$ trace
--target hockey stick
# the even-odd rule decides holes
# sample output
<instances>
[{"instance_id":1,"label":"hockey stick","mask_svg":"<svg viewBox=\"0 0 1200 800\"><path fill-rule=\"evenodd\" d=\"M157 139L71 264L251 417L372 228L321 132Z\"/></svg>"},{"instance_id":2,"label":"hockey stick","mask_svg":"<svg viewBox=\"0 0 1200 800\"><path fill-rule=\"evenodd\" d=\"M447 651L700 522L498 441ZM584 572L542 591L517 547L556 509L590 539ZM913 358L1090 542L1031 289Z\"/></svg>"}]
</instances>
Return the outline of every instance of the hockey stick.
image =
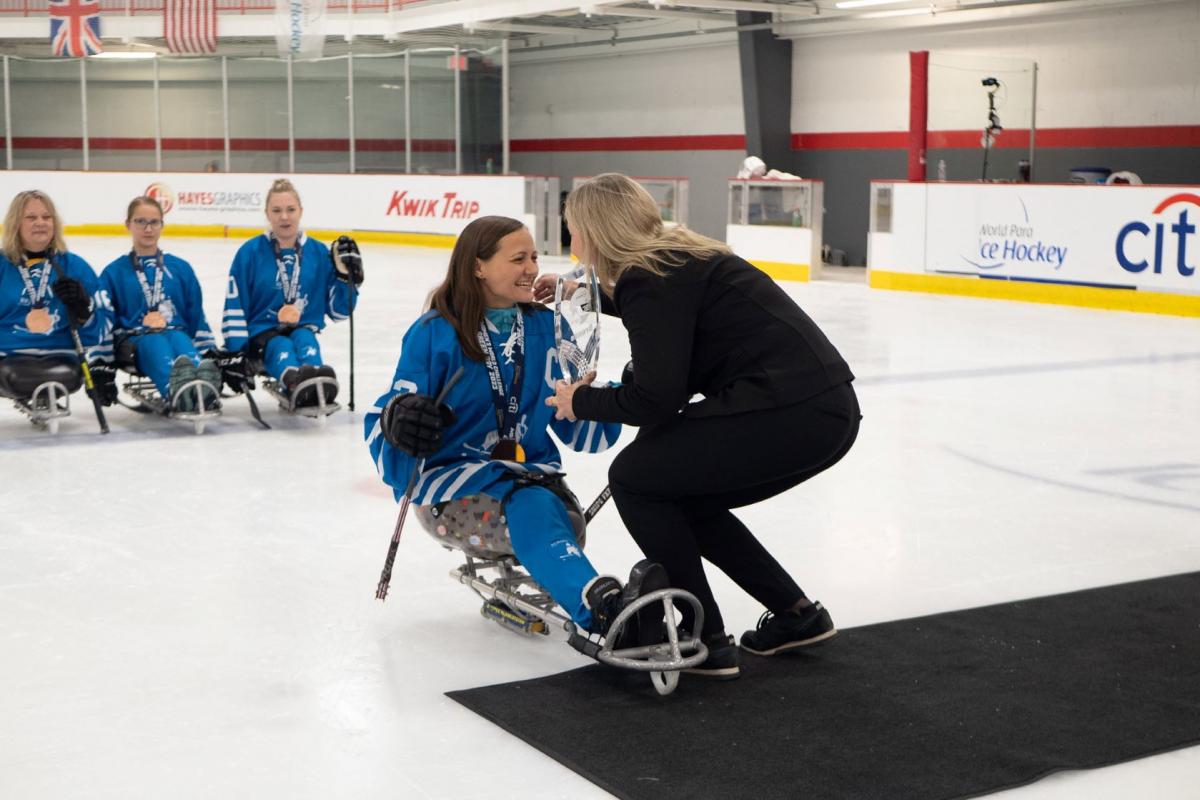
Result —
<instances>
[{"instance_id":1,"label":"hockey stick","mask_svg":"<svg viewBox=\"0 0 1200 800\"><path fill-rule=\"evenodd\" d=\"M354 370L355 362L354 310L356 303L356 287L353 281L353 276L350 276L351 280L349 281L351 296L349 312L349 348L350 352L349 391L348 411L354 411L355 407L355 374Z\"/></svg>"},{"instance_id":2,"label":"hockey stick","mask_svg":"<svg viewBox=\"0 0 1200 800\"><path fill-rule=\"evenodd\" d=\"M611 485L606 485L602 491L587 509L584 514L584 519L585 523L589 523L603 507L612 496Z\"/></svg>"},{"instance_id":3,"label":"hockey stick","mask_svg":"<svg viewBox=\"0 0 1200 800\"><path fill-rule=\"evenodd\" d=\"M75 319L68 308L66 314L75 352L78 360L86 391L91 397L102 435L110 432L92 377ZM52 267L60 280L66 277L65 272L55 259L53 254L48 258ZM98 313L95 309L92 313Z\"/></svg>"},{"instance_id":4,"label":"hockey stick","mask_svg":"<svg viewBox=\"0 0 1200 800\"><path fill-rule=\"evenodd\" d=\"M386 600L390 583L393 567L403 526L410 503L410 499L425 459L420 459L414 465L402 499L397 520L389 547L383 570L377 587L376 598L382 601ZM447 394L462 376L464 369L461 365L451 377L435 400L435 404L440 406Z\"/></svg>"}]
</instances>

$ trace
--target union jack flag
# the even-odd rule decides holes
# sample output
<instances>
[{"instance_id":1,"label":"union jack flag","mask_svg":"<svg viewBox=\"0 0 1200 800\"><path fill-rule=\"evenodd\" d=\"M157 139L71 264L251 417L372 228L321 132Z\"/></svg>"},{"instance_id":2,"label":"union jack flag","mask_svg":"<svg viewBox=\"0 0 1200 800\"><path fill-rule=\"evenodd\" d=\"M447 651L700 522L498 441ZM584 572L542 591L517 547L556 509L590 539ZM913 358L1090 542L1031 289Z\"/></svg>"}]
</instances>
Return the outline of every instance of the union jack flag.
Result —
<instances>
[{"instance_id":1,"label":"union jack flag","mask_svg":"<svg viewBox=\"0 0 1200 800\"><path fill-rule=\"evenodd\" d=\"M50 19L50 35L53 55L71 57L82 57L99 53L103 50L100 35L100 5L98 0L52 0L48 3Z\"/></svg>"}]
</instances>

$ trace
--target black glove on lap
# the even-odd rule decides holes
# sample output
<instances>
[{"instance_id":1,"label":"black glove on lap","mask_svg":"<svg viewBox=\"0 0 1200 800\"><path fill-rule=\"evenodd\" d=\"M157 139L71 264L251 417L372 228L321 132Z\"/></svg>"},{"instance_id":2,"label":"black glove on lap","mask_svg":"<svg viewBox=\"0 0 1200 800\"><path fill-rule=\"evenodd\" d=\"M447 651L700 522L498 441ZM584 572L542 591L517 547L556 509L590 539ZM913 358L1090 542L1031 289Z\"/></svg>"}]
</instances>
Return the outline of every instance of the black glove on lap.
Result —
<instances>
[{"instance_id":1,"label":"black glove on lap","mask_svg":"<svg viewBox=\"0 0 1200 800\"><path fill-rule=\"evenodd\" d=\"M82 325L91 317L92 303L86 291L80 282L70 277L63 277L52 284L53 294L63 303L71 317L77 325Z\"/></svg>"}]
</instances>

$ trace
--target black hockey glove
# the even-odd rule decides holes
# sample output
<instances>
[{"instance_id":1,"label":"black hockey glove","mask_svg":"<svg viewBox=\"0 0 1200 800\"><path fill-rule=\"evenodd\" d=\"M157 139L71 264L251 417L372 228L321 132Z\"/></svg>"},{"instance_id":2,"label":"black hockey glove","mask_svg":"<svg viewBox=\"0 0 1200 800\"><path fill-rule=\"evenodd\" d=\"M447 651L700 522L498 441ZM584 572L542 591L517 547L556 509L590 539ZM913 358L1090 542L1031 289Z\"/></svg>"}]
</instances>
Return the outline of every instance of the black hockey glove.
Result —
<instances>
[{"instance_id":1,"label":"black hockey glove","mask_svg":"<svg viewBox=\"0 0 1200 800\"><path fill-rule=\"evenodd\" d=\"M381 426L385 439L394 447L416 458L425 458L437 452L441 442L443 430L457 421L453 410L444 404L437 404L434 398L427 395L409 393L395 396L388 401L381 416Z\"/></svg>"},{"instance_id":2,"label":"black hockey glove","mask_svg":"<svg viewBox=\"0 0 1200 800\"><path fill-rule=\"evenodd\" d=\"M252 377L247 374L244 353L219 350L213 350L206 353L205 357L211 360L220 368L224 385L237 395L254 388Z\"/></svg>"},{"instance_id":3,"label":"black hockey glove","mask_svg":"<svg viewBox=\"0 0 1200 800\"><path fill-rule=\"evenodd\" d=\"M71 317L77 325L82 325L90 318L92 311L92 304L87 292L79 281L69 277L62 277L52 284L53 294L63 303Z\"/></svg>"},{"instance_id":4,"label":"black hockey glove","mask_svg":"<svg viewBox=\"0 0 1200 800\"><path fill-rule=\"evenodd\" d=\"M349 283L352 279L356 287L363 283L364 277L361 254L355 241L348 236L342 235L331 245L330 252L336 276L339 280Z\"/></svg>"},{"instance_id":5,"label":"black hockey glove","mask_svg":"<svg viewBox=\"0 0 1200 800\"><path fill-rule=\"evenodd\" d=\"M87 391L88 396L97 398L102 405L109 406L117 402L118 394L118 388L116 384L116 370L114 366L107 363L97 361L89 363L88 368L91 376L94 389Z\"/></svg>"}]
</instances>

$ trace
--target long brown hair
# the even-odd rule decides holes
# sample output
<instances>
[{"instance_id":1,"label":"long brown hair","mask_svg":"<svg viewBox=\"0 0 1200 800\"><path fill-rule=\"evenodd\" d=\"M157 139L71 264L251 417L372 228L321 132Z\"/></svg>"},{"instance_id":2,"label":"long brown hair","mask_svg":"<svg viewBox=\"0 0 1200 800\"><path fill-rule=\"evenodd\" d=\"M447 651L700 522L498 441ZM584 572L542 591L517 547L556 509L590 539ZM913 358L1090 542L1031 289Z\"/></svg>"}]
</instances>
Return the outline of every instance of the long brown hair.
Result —
<instances>
[{"instance_id":1,"label":"long brown hair","mask_svg":"<svg viewBox=\"0 0 1200 800\"><path fill-rule=\"evenodd\" d=\"M640 268L661 276L667 268L682 266L688 255L703 259L732 252L725 243L702 235L682 226L665 228L657 205L652 196L637 182L620 173L603 173L582 183L573 190L566 200L565 215L591 257L601 288L610 295L618 279L627 268Z\"/></svg>"},{"instance_id":2,"label":"long brown hair","mask_svg":"<svg viewBox=\"0 0 1200 800\"><path fill-rule=\"evenodd\" d=\"M429 305L454 327L461 347L469 358L480 362L484 361L484 355L475 335L483 320L486 305L481 282L475 272L478 261L486 261L496 254L501 239L525 227L521 221L501 216L484 216L474 220L463 229L454 246L445 280L430 296Z\"/></svg>"}]
</instances>

